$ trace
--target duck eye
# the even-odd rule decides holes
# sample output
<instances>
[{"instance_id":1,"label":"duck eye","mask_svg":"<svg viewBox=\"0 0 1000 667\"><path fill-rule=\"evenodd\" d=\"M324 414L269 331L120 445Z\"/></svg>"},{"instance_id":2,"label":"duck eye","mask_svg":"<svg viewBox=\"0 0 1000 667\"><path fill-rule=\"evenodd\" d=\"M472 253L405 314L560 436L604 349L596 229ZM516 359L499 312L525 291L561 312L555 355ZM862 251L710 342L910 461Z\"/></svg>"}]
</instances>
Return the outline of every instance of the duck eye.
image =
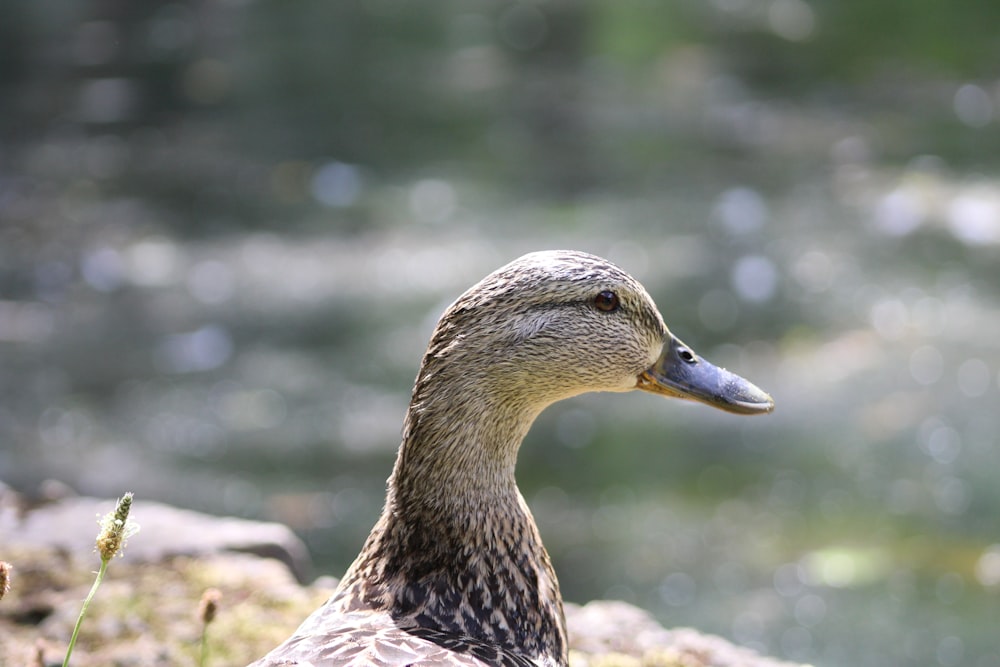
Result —
<instances>
[{"instance_id":1,"label":"duck eye","mask_svg":"<svg viewBox=\"0 0 1000 667\"><path fill-rule=\"evenodd\" d=\"M620 305L619 299L616 293L609 290L605 290L596 295L593 302L596 308L604 312L612 312L618 309Z\"/></svg>"}]
</instances>

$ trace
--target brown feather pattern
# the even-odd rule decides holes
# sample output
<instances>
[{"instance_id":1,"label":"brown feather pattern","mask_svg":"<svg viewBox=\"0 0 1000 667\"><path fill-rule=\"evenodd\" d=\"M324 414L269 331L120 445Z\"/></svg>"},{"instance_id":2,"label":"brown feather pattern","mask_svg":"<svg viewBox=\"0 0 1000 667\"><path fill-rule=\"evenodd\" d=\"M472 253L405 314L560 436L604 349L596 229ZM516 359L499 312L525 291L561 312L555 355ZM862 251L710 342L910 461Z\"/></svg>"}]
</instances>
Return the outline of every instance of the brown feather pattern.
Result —
<instances>
[{"instance_id":1,"label":"brown feather pattern","mask_svg":"<svg viewBox=\"0 0 1000 667\"><path fill-rule=\"evenodd\" d=\"M569 250L529 254L494 272L461 296L443 315L431 339L416 380L383 513L331 599L304 622L292 637L253 665L259 667L306 666L496 665L514 667L567 664L567 639L558 582L533 519L514 479L517 451L534 418L550 403L588 391L626 391L635 388L636 377L656 359L668 329L642 286L622 270L597 257ZM614 312L604 312L592 305L596 294L614 290L622 305Z\"/></svg>"}]
</instances>

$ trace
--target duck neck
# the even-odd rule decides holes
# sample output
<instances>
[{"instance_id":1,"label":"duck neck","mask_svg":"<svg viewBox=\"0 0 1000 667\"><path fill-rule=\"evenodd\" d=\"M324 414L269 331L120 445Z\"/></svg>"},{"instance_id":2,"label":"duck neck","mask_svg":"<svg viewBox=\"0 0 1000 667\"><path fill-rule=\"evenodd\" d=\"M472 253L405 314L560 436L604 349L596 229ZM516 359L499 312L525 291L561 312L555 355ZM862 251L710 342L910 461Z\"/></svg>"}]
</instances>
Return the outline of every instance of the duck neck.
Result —
<instances>
[{"instance_id":1,"label":"duck neck","mask_svg":"<svg viewBox=\"0 0 1000 667\"><path fill-rule=\"evenodd\" d=\"M339 599L356 607L385 611L403 623L468 637L550 663L567 664L565 623L557 580L532 516L515 484L514 471L518 447L538 411L521 409L500 400L498 408L480 395L475 401L449 402L448 411L434 410L434 400L419 401L416 393L404 426L404 437L390 481L385 510L341 585Z\"/></svg>"}]
</instances>

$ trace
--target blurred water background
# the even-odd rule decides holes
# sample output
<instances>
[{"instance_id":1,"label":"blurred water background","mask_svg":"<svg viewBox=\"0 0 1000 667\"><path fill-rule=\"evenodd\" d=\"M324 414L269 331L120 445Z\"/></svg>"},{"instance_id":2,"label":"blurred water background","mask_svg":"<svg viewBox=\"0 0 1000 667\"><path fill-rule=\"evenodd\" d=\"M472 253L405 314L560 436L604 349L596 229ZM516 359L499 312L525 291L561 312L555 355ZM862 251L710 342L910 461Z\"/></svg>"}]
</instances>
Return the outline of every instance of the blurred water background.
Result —
<instances>
[{"instance_id":1,"label":"blurred water background","mask_svg":"<svg viewBox=\"0 0 1000 667\"><path fill-rule=\"evenodd\" d=\"M31 495L55 479L89 495L114 496L126 491L203 511L286 521L309 542L320 572L339 573L349 564L379 511L413 377L432 325L447 304L482 275L526 251L567 246L608 256L645 282L675 333L712 361L737 370L776 396L775 415L750 420L646 395L593 395L556 405L540 418L522 450L518 476L556 564L567 600L618 597L650 609L667 625L691 625L779 656L826 666L1000 665L1000 409L1000 4L970 1L766 0L639 2L360 2L229 0L59 3L0 4L0 479Z\"/></svg>"}]
</instances>

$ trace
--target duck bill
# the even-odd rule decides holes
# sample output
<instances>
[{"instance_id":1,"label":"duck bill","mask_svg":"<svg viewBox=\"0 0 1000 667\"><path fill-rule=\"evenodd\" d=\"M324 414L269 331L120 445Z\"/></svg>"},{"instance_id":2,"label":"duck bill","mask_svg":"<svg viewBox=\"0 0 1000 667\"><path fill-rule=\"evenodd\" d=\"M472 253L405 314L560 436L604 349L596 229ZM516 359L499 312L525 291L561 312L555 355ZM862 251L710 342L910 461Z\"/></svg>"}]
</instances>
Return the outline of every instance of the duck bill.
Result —
<instances>
[{"instance_id":1,"label":"duck bill","mask_svg":"<svg viewBox=\"0 0 1000 667\"><path fill-rule=\"evenodd\" d=\"M729 412L748 415L770 413L774 407L774 401L769 395L753 384L739 376L702 359L675 337L668 335L661 354L655 363L638 377L636 388L661 395L698 401Z\"/></svg>"}]
</instances>

